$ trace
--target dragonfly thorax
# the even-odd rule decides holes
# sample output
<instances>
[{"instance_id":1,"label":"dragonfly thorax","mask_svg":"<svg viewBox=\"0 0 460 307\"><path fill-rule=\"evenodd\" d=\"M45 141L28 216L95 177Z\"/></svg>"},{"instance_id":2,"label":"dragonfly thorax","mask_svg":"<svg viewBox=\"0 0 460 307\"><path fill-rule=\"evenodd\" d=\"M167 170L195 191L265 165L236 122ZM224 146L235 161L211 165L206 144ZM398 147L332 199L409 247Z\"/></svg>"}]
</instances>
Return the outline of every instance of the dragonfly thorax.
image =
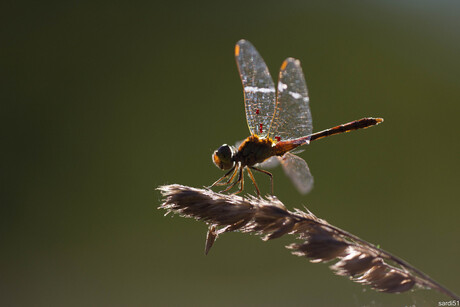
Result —
<instances>
[{"instance_id":1,"label":"dragonfly thorax","mask_svg":"<svg viewBox=\"0 0 460 307\"><path fill-rule=\"evenodd\" d=\"M261 163L275 154L274 147L274 141L269 138L260 138L256 135L252 135L245 140L239 147L234 159L237 162L241 162L242 165L247 166L252 166L258 163Z\"/></svg>"}]
</instances>

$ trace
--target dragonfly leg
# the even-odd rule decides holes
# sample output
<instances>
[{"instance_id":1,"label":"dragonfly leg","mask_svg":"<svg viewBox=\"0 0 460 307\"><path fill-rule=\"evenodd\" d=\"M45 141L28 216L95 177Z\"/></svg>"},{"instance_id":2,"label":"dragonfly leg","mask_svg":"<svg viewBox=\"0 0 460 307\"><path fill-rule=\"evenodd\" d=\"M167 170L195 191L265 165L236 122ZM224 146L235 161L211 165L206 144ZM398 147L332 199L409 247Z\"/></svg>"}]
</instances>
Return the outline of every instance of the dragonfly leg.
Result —
<instances>
[{"instance_id":1,"label":"dragonfly leg","mask_svg":"<svg viewBox=\"0 0 460 307\"><path fill-rule=\"evenodd\" d=\"M234 172L230 178L225 182L226 183L221 185L227 185L231 183L236 178L236 174L237 174L240 167L240 166L241 165L237 164Z\"/></svg>"},{"instance_id":2,"label":"dragonfly leg","mask_svg":"<svg viewBox=\"0 0 460 307\"><path fill-rule=\"evenodd\" d=\"M250 167L248 168L250 168L257 171L261 172L269 176L270 177L271 187L271 194L274 195L274 190L273 179L273 175L269 172L252 166Z\"/></svg>"},{"instance_id":3,"label":"dragonfly leg","mask_svg":"<svg viewBox=\"0 0 460 307\"><path fill-rule=\"evenodd\" d=\"M238 179L240 182L240 187L238 191L232 194L238 194L242 192L244 188L244 176L243 172L244 168L241 168L240 170L240 174L238 178Z\"/></svg>"},{"instance_id":4,"label":"dragonfly leg","mask_svg":"<svg viewBox=\"0 0 460 307\"><path fill-rule=\"evenodd\" d=\"M226 192L233 188L236 185L241 181L243 169L242 167L239 167L238 172L238 179L229 185L228 187L221 191L219 192Z\"/></svg>"},{"instance_id":5,"label":"dragonfly leg","mask_svg":"<svg viewBox=\"0 0 460 307\"><path fill-rule=\"evenodd\" d=\"M249 167L247 170L250 177L256 189L258 196L260 196L260 191L253 175Z\"/></svg>"},{"instance_id":6,"label":"dragonfly leg","mask_svg":"<svg viewBox=\"0 0 460 307\"><path fill-rule=\"evenodd\" d=\"M231 169L224 175L216 181L211 185L207 187L208 189L214 187L212 186L221 185L227 185L229 182L223 184L221 183L220 182L230 175L235 169L236 167L236 165ZM235 174L230 178L231 180L235 175Z\"/></svg>"}]
</instances>

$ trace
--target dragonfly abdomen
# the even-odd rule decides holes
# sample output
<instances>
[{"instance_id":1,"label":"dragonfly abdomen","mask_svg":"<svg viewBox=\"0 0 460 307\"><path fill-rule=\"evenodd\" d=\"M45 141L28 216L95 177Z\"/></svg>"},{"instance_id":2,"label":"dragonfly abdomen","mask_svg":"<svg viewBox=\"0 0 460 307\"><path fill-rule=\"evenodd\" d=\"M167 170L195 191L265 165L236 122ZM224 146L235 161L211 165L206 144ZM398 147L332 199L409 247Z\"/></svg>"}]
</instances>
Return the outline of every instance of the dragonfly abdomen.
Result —
<instances>
[{"instance_id":1,"label":"dragonfly abdomen","mask_svg":"<svg viewBox=\"0 0 460 307\"><path fill-rule=\"evenodd\" d=\"M384 121L382 118L361 118L363 119L356 120L346 124L341 125L325 130L315 133L310 136L310 140L312 141L337 134L353 131L353 130L364 129L376 125Z\"/></svg>"},{"instance_id":2,"label":"dragonfly abdomen","mask_svg":"<svg viewBox=\"0 0 460 307\"><path fill-rule=\"evenodd\" d=\"M274 147L274 154L280 156L284 155L285 153L290 151L302 145L309 144L310 140L310 136L308 136L300 138L291 140L283 141L278 142Z\"/></svg>"}]
</instances>

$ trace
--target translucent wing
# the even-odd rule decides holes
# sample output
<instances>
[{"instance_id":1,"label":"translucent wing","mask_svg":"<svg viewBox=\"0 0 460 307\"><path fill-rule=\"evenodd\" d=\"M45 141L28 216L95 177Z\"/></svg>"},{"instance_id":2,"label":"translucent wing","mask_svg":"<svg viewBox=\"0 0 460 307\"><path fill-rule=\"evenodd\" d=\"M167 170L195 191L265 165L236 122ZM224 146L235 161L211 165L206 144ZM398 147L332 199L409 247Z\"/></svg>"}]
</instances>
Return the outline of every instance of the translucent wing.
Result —
<instances>
[{"instance_id":1,"label":"translucent wing","mask_svg":"<svg viewBox=\"0 0 460 307\"><path fill-rule=\"evenodd\" d=\"M272 122L270 126L269 136L273 139L284 141L310 135L313 129L312 124L312 119L309 104L309 100L307 88L302 69L299 60L288 58L283 63L281 67L279 76L277 100L275 111Z\"/></svg>"},{"instance_id":2,"label":"translucent wing","mask_svg":"<svg viewBox=\"0 0 460 307\"><path fill-rule=\"evenodd\" d=\"M252 44L245 40L240 40L235 47L235 56L238 68L244 91L244 96L246 117L249 129L251 134L263 137L267 137L268 133L275 109L275 86L267 67L263 59Z\"/></svg>"},{"instance_id":3,"label":"translucent wing","mask_svg":"<svg viewBox=\"0 0 460 307\"><path fill-rule=\"evenodd\" d=\"M234 147L238 149L240 146L245 140L245 139L237 141L236 140Z\"/></svg>"},{"instance_id":4,"label":"translucent wing","mask_svg":"<svg viewBox=\"0 0 460 307\"><path fill-rule=\"evenodd\" d=\"M270 169L276 167L280 164L281 157L276 156L272 156L266 160L254 166L259 167L265 169Z\"/></svg>"},{"instance_id":5,"label":"translucent wing","mask_svg":"<svg viewBox=\"0 0 460 307\"><path fill-rule=\"evenodd\" d=\"M306 161L299 157L295 155L288 152L280 159L280 161L286 174L292 181L301 194L305 194L312 190L313 184L313 177L311 174Z\"/></svg>"}]
</instances>

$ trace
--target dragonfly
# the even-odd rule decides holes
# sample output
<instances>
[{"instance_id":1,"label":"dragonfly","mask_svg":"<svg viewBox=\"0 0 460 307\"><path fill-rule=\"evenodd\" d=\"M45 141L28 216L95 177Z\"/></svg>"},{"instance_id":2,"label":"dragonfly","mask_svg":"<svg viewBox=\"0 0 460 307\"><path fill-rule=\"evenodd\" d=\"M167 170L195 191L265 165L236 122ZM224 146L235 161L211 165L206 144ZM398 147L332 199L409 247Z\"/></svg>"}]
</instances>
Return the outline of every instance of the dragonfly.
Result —
<instances>
[{"instance_id":1,"label":"dragonfly","mask_svg":"<svg viewBox=\"0 0 460 307\"><path fill-rule=\"evenodd\" d=\"M244 170L246 170L255 187L257 193L260 197L260 191L253 174L253 170L270 176L271 192L273 196L273 174L262 168L268 168L277 164L281 164L285 173L292 181L301 194L307 194L313 187L313 178L305 160L296 155L295 151L299 146L308 145L310 142L334 135L373 126L383 122L383 118L367 117L321 131L313 134L312 118L309 103L309 96L300 61L293 58L287 58L281 65L278 82L276 89L273 80L263 59L256 49L249 41L242 39L235 45L235 57L244 92L244 101L246 118L251 135L237 146L222 144L212 155L212 160L217 167L228 171L208 188L219 186L227 186L222 192L226 192L239 184L239 188L234 194L242 192L244 188Z\"/></svg>"}]
</instances>

